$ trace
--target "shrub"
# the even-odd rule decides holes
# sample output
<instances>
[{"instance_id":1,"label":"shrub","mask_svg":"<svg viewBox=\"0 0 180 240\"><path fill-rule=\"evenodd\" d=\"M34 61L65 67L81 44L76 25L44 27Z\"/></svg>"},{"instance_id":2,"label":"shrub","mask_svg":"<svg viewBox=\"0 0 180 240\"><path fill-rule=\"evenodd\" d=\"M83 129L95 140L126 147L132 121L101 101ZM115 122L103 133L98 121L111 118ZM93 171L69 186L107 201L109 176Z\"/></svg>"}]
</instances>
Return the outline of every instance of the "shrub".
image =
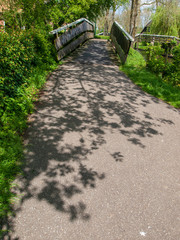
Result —
<instances>
[{"instance_id":1,"label":"shrub","mask_svg":"<svg viewBox=\"0 0 180 240\"><path fill-rule=\"evenodd\" d=\"M49 34L44 30L34 29L32 30L33 42L35 47L35 51L37 56L36 60L36 64L49 63L53 63L53 62L55 59L54 53L53 51L54 47L50 40Z\"/></svg>"},{"instance_id":2,"label":"shrub","mask_svg":"<svg viewBox=\"0 0 180 240\"><path fill-rule=\"evenodd\" d=\"M26 42L25 39L25 35L22 31L19 35L17 34L12 34L10 35L6 33L0 33L0 53L1 51L0 58L1 65L0 68L0 90L6 95L10 97L12 97L16 95L18 90L18 87L25 83L25 80L28 75L32 67L32 62L34 61L35 55L34 44L29 37L29 34L26 35Z\"/></svg>"},{"instance_id":3,"label":"shrub","mask_svg":"<svg viewBox=\"0 0 180 240\"><path fill-rule=\"evenodd\" d=\"M165 64L164 57L162 56L164 53L165 52L164 49L162 49L160 45L154 46L153 46L150 44L149 44L146 49L147 55L147 67L153 72L157 74L164 72L165 66Z\"/></svg>"},{"instance_id":4,"label":"shrub","mask_svg":"<svg viewBox=\"0 0 180 240\"><path fill-rule=\"evenodd\" d=\"M171 63L168 66L166 70L166 72L164 76L165 80L165 81L170 82L174 85L179 86L180 88L180 43L178 46L174 47L173 52L172 50L173 55L173 59Z\"/></svg>"},{"instance_id":5,"label":"shrub","mask_svg":"<svg viewBox=\"0 0 180 240\"><path fill-rule=\"evenodd\" d=\"M147 66L150 70L158 75L161 75L162 79L165 81L177 86L180 86L180 45L175 46L175 42L173 41L170 43L164 43L161 45L153 46L149 44L146 48L147 52ZM173 56L172 60L168 62L168 55L169 55L172 54Z\"/></svg>"},{"instance_id":6,"label":"shrub","mask_svg":"<svg viewBox=\"0 0 180 240\"><path fill-rule=\"evenodd\" d=\"M0 69L0 89L6 96L12 97L16 96L18 92L18 89L22 84L27 83L27 78L31 73L34 66L40 65L45 63L52 64L55 60L53 49L54 48L51 42L49 41L47 33L45 31L41 31L36 29L26 31L22 31L18 33L9 34L1 32L0 35L0 60L1 64Z\"/></svg>"}]
</instances>

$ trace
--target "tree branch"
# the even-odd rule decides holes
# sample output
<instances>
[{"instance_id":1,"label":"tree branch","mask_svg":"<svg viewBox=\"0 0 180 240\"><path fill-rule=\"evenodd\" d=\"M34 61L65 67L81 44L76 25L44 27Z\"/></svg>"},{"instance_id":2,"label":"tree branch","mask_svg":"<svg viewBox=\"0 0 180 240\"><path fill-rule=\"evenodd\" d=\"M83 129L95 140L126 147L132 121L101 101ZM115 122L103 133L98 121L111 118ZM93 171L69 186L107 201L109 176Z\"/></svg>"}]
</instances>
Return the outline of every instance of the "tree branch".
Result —
<instances>
[{"instance_id":1,"label":"tree branch","mask_svg":"<svg viewBox=\"0 0 180 240\"><path fill-rule=\"evenodd\" d=\"M146 5L151 5L157 2L155 1L148 3L144 3L140 5L140 7Z\"/></svg>"},{"instance_id":2,"label":"tree branch","mask_svg":"<svg viewBox=\"0 0 180 240\"><path fill-rule=\"evenodd\" d=\"M156 1L152 1L154 2L145 3L141 4L140 7L143 6L147 5L145 6L150 5L157 3L156 2ZM164 5L166 5L166 3L159 0L158 3L160 3Z\"/></svg>"}]
</instances>

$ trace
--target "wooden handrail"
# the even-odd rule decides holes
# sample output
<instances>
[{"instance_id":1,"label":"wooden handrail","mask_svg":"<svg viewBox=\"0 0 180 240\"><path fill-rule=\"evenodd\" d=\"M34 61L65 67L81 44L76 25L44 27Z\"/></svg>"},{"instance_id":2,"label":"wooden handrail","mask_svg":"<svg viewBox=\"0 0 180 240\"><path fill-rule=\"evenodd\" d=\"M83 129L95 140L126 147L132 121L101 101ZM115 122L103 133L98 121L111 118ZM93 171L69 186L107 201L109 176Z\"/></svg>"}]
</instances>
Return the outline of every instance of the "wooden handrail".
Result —
<instances>
[{"instance_id":1,"label":"wooden handrail","mask_svg":"<svg viewBox=\"0 0 180 240\"><path fill-rule=\"evenodd\" d=\"M116 20L115 23L117 26L124 34L128 39L129 40L132 42L134 41L134 39L130 34L126 32L124 28L123 28Z\"/></svg>"},{"instance_id":2,"label":"wooden handrail","mask_svg":"<svg viewBox=\"0 0 180 240\"><path fill-rule=\"evenodd\" d=\"M48 33L51 34L55 34L62 31L67 29L80 23L85 21L91 25L94 26L93 23L92 23L88 20L86 18L82 18L77 20L76 21L71 23L59 28L54 30Z\"/></svg>"}]
</instances>

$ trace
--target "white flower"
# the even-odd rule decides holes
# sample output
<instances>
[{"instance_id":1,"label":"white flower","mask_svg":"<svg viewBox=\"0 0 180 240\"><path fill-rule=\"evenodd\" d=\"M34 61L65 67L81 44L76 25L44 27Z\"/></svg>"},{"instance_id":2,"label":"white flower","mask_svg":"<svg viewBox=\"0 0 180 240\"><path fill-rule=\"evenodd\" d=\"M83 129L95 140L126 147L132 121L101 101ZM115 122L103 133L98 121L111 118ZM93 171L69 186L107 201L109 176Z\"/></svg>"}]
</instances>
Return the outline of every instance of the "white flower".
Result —
<instances>
[{"instance_id":1,"label":"white flower","mask_svg":"<svg viewBox=\"0 0 180 240\"><path fill-rule=\"evenodd\" d=\"M141 236L146 236L147 233L143 232L142 230L140 233Z\"/></svg>"}]
</instances>

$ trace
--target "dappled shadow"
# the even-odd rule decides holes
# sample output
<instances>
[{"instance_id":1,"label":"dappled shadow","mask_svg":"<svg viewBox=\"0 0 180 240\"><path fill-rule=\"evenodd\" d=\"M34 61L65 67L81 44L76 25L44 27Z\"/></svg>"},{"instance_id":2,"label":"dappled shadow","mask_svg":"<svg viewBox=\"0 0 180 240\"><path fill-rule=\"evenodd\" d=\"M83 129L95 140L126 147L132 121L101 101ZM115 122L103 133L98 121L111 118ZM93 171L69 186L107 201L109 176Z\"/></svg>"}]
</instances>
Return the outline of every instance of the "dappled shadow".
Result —
<instances>
[{"instance_id":1,"label":"dappled shadow","mask_svg":"<svg viewBox=\"0 0 180 240\"><path fill-rule=\"evenodd\" d=\"M94 156L97 150L107 144L107 136L117 134L123 136L122 145L125 138L128 147L135 146L143 149L147 147L144 139L163 134L159 131L160 124L173 124L173 122L167 119L156 119L146 110L146 106L155 102L158 104L158 100L151 97L143 92L128 79L124 74L120 73L117 66L113 65L105 49L106 41L92 41L86 45L73 57L64 65L52 73L42 96L37 106L36 112L29 118L29 127L26 133L25 138L26 151L25 156L24 173L20 180L19 192L23 194L19 210L21 212L21 206L28 199L35 198L39 201L45 201L58 211L68 217L70 221L74 221L78 218L88 222L91 216L86 210L87 208L86 204L80 196L88 189L94 190L102 180L106 178L106 173L97 170L95 165L92 164L89 158ZM124 158L120 148L117 152L110 149L106 149L111 159L118 163L123 162Z\"/></svg>"}]
</instances>

